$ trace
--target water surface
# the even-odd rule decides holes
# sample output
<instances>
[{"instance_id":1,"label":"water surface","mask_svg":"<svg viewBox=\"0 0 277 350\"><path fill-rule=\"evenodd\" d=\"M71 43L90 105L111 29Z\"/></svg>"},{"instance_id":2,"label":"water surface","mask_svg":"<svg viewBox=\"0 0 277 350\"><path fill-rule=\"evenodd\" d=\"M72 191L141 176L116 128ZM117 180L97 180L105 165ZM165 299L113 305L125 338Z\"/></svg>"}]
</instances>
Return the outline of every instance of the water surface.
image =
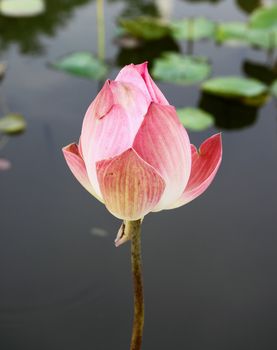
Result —
<instances>
[{"instance_id":1,"label":"water surface","mask_svg":"<svg viewBox=\"0 0 277 350\"><path fill-rule=\"evenodd\" d=\"M33 18L20 29L19 20L14 20L15 31L10 23L0 17L1 59L8 60L9 68L0 90L11 110L24 114L29 122L26 133L12 138L0 154L12 162L12 170L0 174L0 214L1 220L0 243L0 348L4 350L51 350L128 349L132 322L132 292L128 244L118 249L114 248L113 241L120 222L114 218L76 182L65 164L60 147L78 139L83 116L89 103L98 91L98 83L60 73L50 69L47 63L66 53L79 50L96 51L95 1L67 1L48 1L48 10L42 21ZM200 133L190 133L191 140L198 145L207 137L218 131L223 131L224 159L216 180L205 194L185 207L146 216L143 226L143 253L145 280L146 314L144 349L235 350L272 350L276 349L277 299L276 263L277 177L277 114L276 105L272 99L260 110L246 110L234 105L221 106L230 119L218 121L219 126ZM195 44L194 53L211 57L214 75L243 74L246 61L267 65L267 54L248 48L218 47L212 41ZM172 3L172 17L203 15L216 20L243 20L247 16L233 1L189 2L179 0ZM117 19L123 12L136 10L136 1L110 1L106 6L107 58L113 60L120 55L120 48L112 43ZM208 103L200 93L198 86L180 87L164 83L159 85L171 103L177 107L191 106ZM114 77L120 67L114 67L110 77ZM236 120L241 119L248 118L237 126ZM128 61L134 61L131 54Z\"/></svg>"}]
</instances>

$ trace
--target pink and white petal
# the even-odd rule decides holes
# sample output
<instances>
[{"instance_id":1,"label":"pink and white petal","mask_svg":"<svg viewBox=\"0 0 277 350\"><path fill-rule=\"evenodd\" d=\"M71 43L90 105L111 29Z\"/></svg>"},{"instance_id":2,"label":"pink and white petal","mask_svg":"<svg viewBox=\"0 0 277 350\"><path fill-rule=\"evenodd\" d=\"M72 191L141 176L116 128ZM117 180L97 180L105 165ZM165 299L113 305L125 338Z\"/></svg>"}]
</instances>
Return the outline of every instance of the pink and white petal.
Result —
<instances>
[{"instance_id":1,"label":"pink and white petal","mask_svg":"<svg viewBox=\"0 0 277 350\"><path fill-rule=\"evenodd\" d=\"M6 171L10 169L11 167L11 163L10 161L6 159L0 158L0 171Z\"/></svg>"},{"instance_id":2,"label":"pink and white petal","mask_svg":"<svg viewBox=\"0 0 277 350\"><path fill-rule=\"evenodd\" d=\"M141 90L144 94L148 100L151 100L151 97L149 93L145 82L139 71L136 69L136 65L132 64L130 64L121 69L115 80L115 81L123 83L131 84L135 86Z\"/></svg>"},{"instance_id":3,"label":"pink and white petal","mask_svg":"<svg viewBox=\"0 0 277 350\"><path fill-rule=\"evenodd\" d=\"M62 149L65 159L71 171L76 178L86 190L92 194L95 197L102 202L104 201L97 195L90 182L87 173L86 169L85 164L79 152L78 145L74 143L72 143Z\"/></svg>"},{"instance_id":4,"label":"pink and white petal","mask_svg":"<svg viewBox=\"0 0 277 350\"><path fill-rule=\"evenodd\" d=\"M130 137L134 138L142 122L144 117L147 112L149 105L151 101L149 96L145 95L147 94L133 83L129 83L118 81L112 81L110 86L112 91L115 103L120 105L124 108L127 115L129 119L129 128L132 136Z\"/></svg>"},{"instance_id":5,"label":"pink and white petal","mask_svg":"<svg viewBox=\"0 0 277 350\"><path fill-rule=\"evenodd\" d=\"M106 115L111 109L114 103L113 96L110 86L110 82L108 79L98 94L89 107L85 115L83 122L81 135L80 139L81 151L83 155L87 151L90 140L91 134L95 126L96 120L100 119Z\"/></svg>"},{"instance_id":6,"label":"pink and white petal","mask_svg":"<svg viewBox=\"0 0 277 350\"><path fill-rule=\"evenodd\" d=\"M129 121L129 118L124 109L119 105L114 105L110 111L101 119L94 119L93 127L90 136L90 140L85 153L83 149L84 157L84 161L86 165L88 176L98 196L101 196L101 193L97 177L96 168L96 162L117 156L126 150L131 147L133 138L131 136Z\"/></svg>"},{"instance_id":7,"label":"pink and white petal","mask_svg":"<svg viewBox=\"0 0 277 350\"><path fill-rule=\"evenodd\" d=\"M115 216L124 220L136 220L141 218L152 210L160 200L165 188L165 183L161 176L152 167L139 157L139 155L133 149L129 149L113 159L105 160L97 162L97 171L98 179L106 207Z\"/></svg>"},{"instance_id":8,"label":"pink and white petal","mask_svg":"<svg viewBox=\"0 0 277 350\"><path fill-rule=\"evenodd\" d=\"M163 105L152 103L149 108L142 124L134 140L133 147L143 160L152 166L161 176L165 180L166 188L160 202L154 210L157 211L164 209L169 205L180 197L188 181L191 169L191 154L189 138L184 128L178 118L174 107L167 105Z\"/></svg>"},{"instance_id":9,"label":"pink and white petal","mask_svg":"<svg viewBox=\"0 0 277 350\"><path fill-rule=\"evenodd\" d=\"M221 162L222 158L222 145L221 134L216 134L204 141L200 147L199 152L197 150L195 146L191 144L192 158L192 168L190 178L185 190L182 195L177 202L172 205L169 209L176 208L188 203L203 193L209 186L213 180L217 172Z\"/></svg>"},{"instance_id":10,"label":"pink and white petal","mask_svg":"<svg viewBox=\"0 0 277 350\"><path fill-rule=\"evenodd\" d=\"M160 104L169 105L168 101L167 100L161 91L157 86L151 77L148 71L148 62L144 62L144 63L137 65L134 66L136 70L137 70L144 80L149 93L153 102L160 103Z\"/></svg>"}]
</instances>

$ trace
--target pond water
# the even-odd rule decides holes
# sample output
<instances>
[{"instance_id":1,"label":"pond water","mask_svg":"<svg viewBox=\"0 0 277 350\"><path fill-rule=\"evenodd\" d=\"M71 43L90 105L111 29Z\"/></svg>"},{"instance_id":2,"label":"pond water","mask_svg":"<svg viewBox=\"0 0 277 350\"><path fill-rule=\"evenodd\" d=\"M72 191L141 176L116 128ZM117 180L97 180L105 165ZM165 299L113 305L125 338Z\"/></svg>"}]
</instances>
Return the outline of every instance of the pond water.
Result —
<instances>
[{"instance_id":1,"label":"pond water","mask_svg":"<svg viewBox=\"0 0 277 350\"><path fill-rule=\"evenodd\" d=\"M49 350L128 349L132 322L132 291L129 244L116 249L113 243L120 221L112 217L101 203L92 198L74 179L64 161L61 148L79 137L82 120L87 107L98 91L99 83L68 75L51 69L48 63L67 53L79 50L96 51L96 2L87 0L57 1L48 0L46 13L41 17L23 20L0 17L0 34L1 60L8 61L8 71L0 87L2 110L8 103L10 110L26 115L28 125L25 133L12 137L0 152L0 157L11 160L12 169L0 173L0 348L4 350ZM277 194L277 115L276 102L272 99L260 109L242 108L235 104L219 105L201 95L198 85L184 87L165 83L158 84L171 103L177 107L207 105L228 117L217 121L218 126L202 132L189 132L191 139L197 146L207 137L218 131L223 131L224 159L216 179L206 193L185 207L149 215L144 219L142 236L146 308L146 317L143 349L236 350L276 350L277 298L277 259L276 248ZM194 53L210 57L213 67L213 75L244 74L248 66L256 73L259 65L267 66L267 53L244 47L217 46L211 41L195 43ZM200 15L222 21L245 20L247 15L235 1L181 1L168 2L172 18ZM131 51L124 52L113 42L117 19L124 13L135 11L146 1L114 1L106 2L105 10L107 59L126 64L136 59ZM115 65L109 76L114 78L120 67ZM185 52L186 44L178 45Z\"/></svg>"}]
</instances>

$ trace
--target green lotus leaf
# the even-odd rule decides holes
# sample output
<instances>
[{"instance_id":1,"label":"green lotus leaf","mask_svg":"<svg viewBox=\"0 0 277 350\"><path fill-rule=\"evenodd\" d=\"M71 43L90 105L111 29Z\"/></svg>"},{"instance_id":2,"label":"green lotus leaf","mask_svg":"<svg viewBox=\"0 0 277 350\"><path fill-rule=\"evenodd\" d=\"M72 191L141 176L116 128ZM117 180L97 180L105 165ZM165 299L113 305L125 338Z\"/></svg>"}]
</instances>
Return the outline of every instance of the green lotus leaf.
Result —
<instances>
[{"instance_id":1,"label":"green lotus leaf","mask_svg":"<svg viewBox=\"0 0 277 350\"><path fill-rule=\"evenodd\" d=\"M257 80L233 76L226 77L220 77L211 79L202 84L202 91L215 95L220 96L227 98L231 98L238 99L242 102L246 104L255 106L263 104L266 100L268 96L268 90L266 85Z\"/></svg>"},{"instance_id":2,"label":"green lotus leaf","mask_svg":"<svg viewBox=\"0 0 277 350\"><path fill-rule=\"evenodd\" d=\"M4 0L0 1L0 14L10 17L29 17L36 16L42 14L45 10L45 4L44 0Z\"/></svg>"},{"instance_id":3,"label":"green lotus leaf","mask_svg":"<svg viewBox=\"0 0 277 350\"><path fill-rule=\"evenodd\" d=\"M187 40L199 40L213 38L215 31L215 23L207 18L200 17L198 18L187 18L180 20L173 21L171 24L172 35L178 40L182 39Z\"/></svg>"},{"instance_id":4,"label":"green lotus leaf","mask_svg":"<svg viewBox=\"0 0 277 350\"><path fill-rule=\"evenodd\" d=\"M206 129L210 127L214 124L214 119L212 115L198 108L193 108L189 107L187 108L177 109L177 113L181 121L185 128L186 128L193 131L201 131Z\"/></svg>"},{"instance_id":5,"label":"green lotus leaf","mask_svg":"<svg viewBox=\"0 0 277 350\"><path fill-rule=\"evenodd\" d=\"M107 66L101 61L88 52L76 52L62 58L55 62L51 64L52 67L59 70L79 76L95 80L99 80L103 79L106 75L108 70Z\"/></svg>"},{"instance_id":6,"label":"green lotus leaf","mask_svg":"<svg viewBox=\"0 0 277 350\"><path fill-rule=\"evenodd\" d=\"M202 57L186 56L175 53L165 53L162 57L155 60L152 72L153 76L157 79L163 81L171 83L182 84L186 85L189 84L194 84L202 81L210 75L211 71L211 67L206 57Z\"/></svg>"},{"instance_id":7,"label":"green lotus leaf","mask_svg":"<svg viewBox=\"0 0 277 350\"><path fill-rule=\"evenodd\" d=\"M250 20L249 20L251 28L256 29L271 30L275 28L276 30L277 26L277 5L274 5L270 7L262 7L258 9L250 16Z\"/></svg>"},{"instance_id":8,"label":"green lotus leaf","mask_svg":"<svg viewBox=\"0 0 277 350\"><path fill-rule=\"evenodd\" d=\"M216 41L220 43L230 42L233 43L244 44L247 31L247 26L245 23L239 22L228 22L226 23L220 23L217 28L216 33Z\"/></svg>"},{"instance_id":9,"label":"green lotus leaf","mask_svg":"<svg viewBox=\"0 0 277 350\"><path fill-rule=\"evenodd\" d=\"M26 122L23 116L19 114L9 114L1 118L0 119L0 132L7 134L14 134L22 132L26 129Z\"/></svg>"},{"instance_id":10,"label":"green lotus leaf","mask_svg":"<svg viewBox=\"0 0 277 350\"><path fill-rule=\"evenodd\" d=\"M247 31L245 39L249 44L258 48L265 49L267 50L277 48L277 29L274 29L270 31L255 29L250 29L250 27L248 31Z\"/></svg>"},{"instance_id":11,"label":"green lotus leaf","mask_svg":"<svg viewBox=\"0 0 277 350\"><path fill-rule=\"evenodd\" d=\"M141 16L134 19L119 19L119 23L124 30L135 37L147 40L156 40L170 35L170 29L168 25L158 18L145 16Z\"/></svg>"}]
</instances>

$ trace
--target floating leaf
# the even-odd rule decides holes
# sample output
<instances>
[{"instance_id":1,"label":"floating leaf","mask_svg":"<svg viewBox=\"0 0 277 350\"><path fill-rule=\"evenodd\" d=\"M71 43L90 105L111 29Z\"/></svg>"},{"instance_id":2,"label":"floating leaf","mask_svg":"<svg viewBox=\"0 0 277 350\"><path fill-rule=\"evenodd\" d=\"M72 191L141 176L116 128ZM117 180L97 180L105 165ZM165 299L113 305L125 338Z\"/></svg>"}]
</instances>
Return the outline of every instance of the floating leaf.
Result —
<instances>
[{"instance_id":1,"label":"floating leaf","mask_svg":"<svg viewBox=\"0 0 277 350\"><path fill-rule=\"evenodd\" d=\"M200 17L198 18L190 18L171 22L171 28L173 36L177 39L192 40L199 40L213 38L215 30L215 23L207 18Z\"/></svg>"},{"instance_id":2,"label":"floating leaf","mask_svg":"<svg viewBox=\"0 0 277 350\"><path fill-rule=\"evenodd\" d=\"M245 38L247 30L247 26L245 23L239 22L230 22L226 23L220 23L217 28L216 33L216 41L220 43L230 42L233 43L238 43L240 44L245 42Z\"/></svg>"},{"instance_id":3,"label":"floating leaf","mask_svg":"<svg viewBox=\"0 0 277 350\"><path fill-rule=\"evenodd\" d=\"M276 30L277 26L277 5L273 5L275 6L267 7L260 7L262 8L256 10L250 17L250 26L255 29L271 30L275 28Z\"/></svg>"},{"instance_id":4,"label":"floating leaf","mask_svg":"<svg viewBox=\"0 0 277 350\"><path fill-rule=\"evenodd\" d=\"M27 17L36 16L42 14L45 10L45 5L44 0L4 0L0 1L0 14L11 17Z\"/></svg>"},{"instance_id":5,"label":"floating leaf","mask_svg":"<svg viewBox=\"0 0 277 350\"><path fill-rule=\"evenodd\" d=\"M210 114L200 109L196 108L184 108L182 109L177 109L177 113L184 127L193 131L201 131L206 129L212 126L214 122L213 116Z\"/></svg>"},{"instance_id":6,"label":"floating leaf","mask_svg":"<svg viewBox=\"0 0 277 350\"><path fill-rule=\"evenodd\" d=\"M210 75L211 69L210 65L208 62L207 58L203 57L184 56L176 53L165 53L162 57L155 60L153 69L152 73L155 78L162 81L179 84L193 84L201 81L205 79Z\"/></svg>"},{"instance_id":7,"label":"floating leaf","mask_svg":"<svg viewBox=\"0 0 277 350\"><path fill-rule=\"evenodd\" d=\"M88 52L76 52L64 57L50 65L56 69L70 73L76 75L96 80L102 80L106 75L108 70L106 65L101 61Z\"/></svg>"},{"instance_id":8,"label":"floating leaf","mask_svg":"<svg viewBox=\"0 0 277 350\"><path fill-rule=\"evenodd\" d=\"M272 84L271 88L271 92L273 95L273 96L277 98L277 80Z\"/></svg>"},{"instance_id":9,"label":"floating leaf","mask_svg":"<svg viewBox=\"0 0 277 350\"><path fill-rule=\"evenodd\" d=\"M260 105L264 103L266 99L268 90L266 85L254 79L251 79L239 77L230 76L228 77L222 77L214 78L205 82L202 86L202 90L208 93L228 98L234 98L240 100L246 104L253 105Z\"/></svg>"},{"instance_id":10,"label":"floating leaf","mask_svg":"<svg viewBox=\"0 0 277 350\"><path fill-rule=\"evenodd\" d=\"M10 169L11 167L11 165L10 161L6 160L7 159L0 158L0 171L6 171Z\"/></svg>"},{"instance_id":11,"label":"floating leaf","mask_svg":"<svg viewBox=\"0 0 277 350\"><path fill-rule=\"evenodd\" d=\"M26 124L25 120L23 116L19 114L9 114L1 118L0 119L0 132L8 134L14 134L22 132L26 129Z\"/></svg>"},{"instance_id":12,"label":"floating leaf","mask_svg":"<svg viewBox=\"0 0 277 350\"><path fill-rule=\"evenodd\" d=\"M265 49L267 50L277 48L277 29L274 29L270 31L254 29L249 29L246 34L246 40L249 44L258 48Z\"/></svg>"},{"instance_id":13,"label":"floating leaf","mask_svg":"<svg viewBox=\"0 0 277 350\"><path fill-rule=\"evenodd\" d=\"M123 28L127 32L135 37L140 38L147 40L156 40L170 35L170 29L168 25L158 18L145 16L141 16L134 19L120 19L119 23Z\"/></svg>"},{"instance_id":14,"label":"floating leaf","mask_svg":"<svg viewBox=\"0 0 277 350\"><path fill-rule=\"evenodd\" d=\"M268 50L272 48L277 47L277 30L265 31L267 30L255 29L250 27L246 24L241 22L231 22L227 23L223 23L219 24L216 33L216 41L219 43L227 43L241 45L250 45L259 48Z\"/></svg>"}]
</instances>

